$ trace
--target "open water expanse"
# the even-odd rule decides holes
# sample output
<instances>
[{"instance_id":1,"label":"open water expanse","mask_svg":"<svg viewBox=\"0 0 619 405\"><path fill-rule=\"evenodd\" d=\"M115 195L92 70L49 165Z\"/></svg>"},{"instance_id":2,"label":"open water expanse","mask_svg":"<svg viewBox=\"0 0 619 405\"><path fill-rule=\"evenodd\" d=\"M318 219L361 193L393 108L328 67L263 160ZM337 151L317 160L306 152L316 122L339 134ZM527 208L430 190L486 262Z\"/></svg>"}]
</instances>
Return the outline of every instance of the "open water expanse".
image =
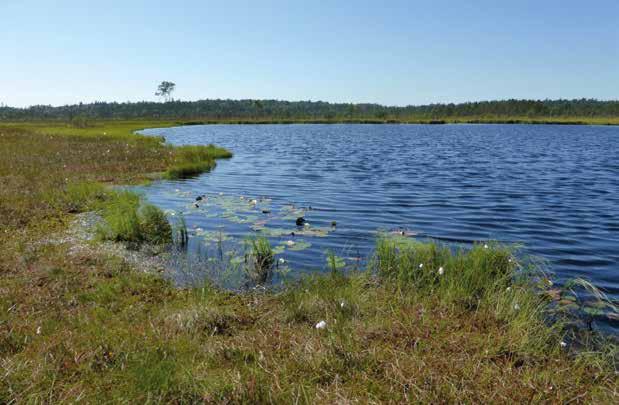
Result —
<instances>
[{"instance_id":1,"label":"open water expanse","mask_svg":"<svg viewBox=\"0 0 619 405\"><path fill-rule=\"evenodd\" d=\"M465 245L492 240L523 245L522 254L538 256L559 283L573 277L587 277L616 301L619 294L619 128L594 126L513 125L209 125L145 130L145 134L162 135L172 144L214 144L228 148L236 154L231 160L219 161L216 170L193 179L157 182L141 189L149 200L172 214L184 216L191 235L190 252L218 248L219 242L231 249L251 234L267 235L292 272L325 271L325 251L332 251L348 266L361 266L372 250L379 230L390 232L402 230L421 239L429 238L455 245ZM310 225L298 228L294 219L302 215Z\"/></svg>"}]
</instances>

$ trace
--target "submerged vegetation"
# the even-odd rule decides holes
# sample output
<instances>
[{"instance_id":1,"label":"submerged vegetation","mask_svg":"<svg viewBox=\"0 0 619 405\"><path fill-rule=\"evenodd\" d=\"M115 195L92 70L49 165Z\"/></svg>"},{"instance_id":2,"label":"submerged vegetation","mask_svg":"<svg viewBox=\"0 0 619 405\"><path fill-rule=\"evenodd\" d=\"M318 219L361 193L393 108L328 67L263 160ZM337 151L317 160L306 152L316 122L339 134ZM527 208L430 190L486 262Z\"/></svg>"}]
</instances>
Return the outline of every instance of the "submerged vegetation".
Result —
<instances>
[{"instance_id":1,"label":"submerged vegetation","mask_svg":"<svg viewBox=\"0 0 619 405\"><path fill-rule=\"evenodd\" d=\"M172 229L161 211L145 204L136 195L100 185L142 182L176 165L229 156L218 148L171 148L158 139L130 134L139 123L113 123L81 128L29 125L0 125L0 310L0 402L279 402L496 402L585 402L614 403L617 399L617 345L584 328L576 328L568 306L559 305L560 301L578 302L569 292L556 290L545 276L519 262L511 249L494 243L457 251L432 243L420 243L404 237L380 237L367 272L347 271L339 258L329 253L325 273L300 280L280 291L264 292L258 289L234 294L206 284L180 289L158 276L136 272L122 258L73 250L70 242L47 243L70 222L73 213L96 210L105 218L101 236L119 241L187 244L187 229L182 220ZM266 238L251 240L250 254L256 281L267 280L276 265L273 249ZM599 296L600 305L612 305Z\"/></svg>"}]
</instances>

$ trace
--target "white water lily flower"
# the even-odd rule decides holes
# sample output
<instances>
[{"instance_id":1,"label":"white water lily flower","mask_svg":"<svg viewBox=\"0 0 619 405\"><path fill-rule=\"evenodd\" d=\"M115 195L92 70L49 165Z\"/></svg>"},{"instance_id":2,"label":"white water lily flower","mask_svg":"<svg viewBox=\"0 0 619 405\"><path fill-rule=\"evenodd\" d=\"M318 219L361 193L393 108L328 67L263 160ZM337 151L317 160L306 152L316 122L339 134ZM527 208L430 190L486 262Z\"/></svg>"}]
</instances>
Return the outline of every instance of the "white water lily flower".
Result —
<instances>
[{"instance_id":1,"label":"white water lily flower","mask_svg":"<svg viewBox=\"0 0 619 405\"><path fill-rule=\"evenodd\" d=\"M257 205L258 201L255 199L254 199L249 202L253 205Z\"/></svg>"},{"instance_id":2,"label":"white water lily flower","mask_svg":"<svg viewBox=\"0 0 619 405\"><path fill-rule=\"evenodd\" d=\"M443 275L444 273L444 269L443 267L439 267L438 272L439 275Z\"/></svg>"},{"instance_id":3,"label":"white water lily flower","mask_svg":"<svg viewBox=\"0 0 619 405\"><path fill-rule=\"evenodd\" d=\"M221 196L225 194L223 192L219 192L220 197Z\"/></svg>"},{"instance_id":4,"label":"white water lily flower","mask_svg":"<svg viewBox=\"0 0 619 405\"><path fill-rule=\"evenodd\" d=\"M294 246L295 244L295 242L291 240L288 240L286 243L287 246Z\"/></svg>"},{"instance_id":5,"label":"white water lily flower","mask_svg":"<svg viewBox=\"0 0 619 405\"><path fill-rule=\"evenodd\" d=\"M315 327L317 329L325 329L327 325L326 321L322 320L316 324Z\"/></svg>"},{"instance_id":6,"label":"white water lily flower","mask_svg":"<svg viewBox=\"0 0 619 405\"><path fill-rule=\"evenodd\" d=\"M279 258L278 262L281 264L285 264L286 262L287 261L283 258Z\"/></svg>"}]
</instances>

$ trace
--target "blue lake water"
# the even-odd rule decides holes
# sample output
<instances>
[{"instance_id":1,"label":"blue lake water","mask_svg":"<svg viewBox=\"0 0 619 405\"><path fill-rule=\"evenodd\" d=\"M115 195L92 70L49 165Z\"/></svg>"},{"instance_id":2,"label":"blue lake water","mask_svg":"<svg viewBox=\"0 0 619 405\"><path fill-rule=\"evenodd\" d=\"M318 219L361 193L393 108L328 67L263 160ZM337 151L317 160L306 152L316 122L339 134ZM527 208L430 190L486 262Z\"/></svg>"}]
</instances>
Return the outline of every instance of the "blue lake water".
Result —
<instances>
[{"instance_id":1,"label":"blue lake water","mask_svg":"<svg viewBox=\"0 0 619 405\"><path fill-rule=\"evenodd\" d=\"M392 231L402 229L424 238L465 245L481 241L493 240L524 245L523 253L540 257L559 282L571 277L586 277L617 300L619 295L619 128L590 126L477 125L210 125L144 130L145 134L162 135L172 144L215 144L231 149L235 155L231 160L219 161L216 170L193 179L157 182L142 189L148 199L170 212L183 213L190 231L192 250L213 244L214 231L223 233L226 245L258 233L269 235L273 246L281 246L279 257L284 258L293 272L318 271L325 268L325 252L329 249L351 266L359 265L371 252L378 230ZM296 231L294 217L303 215L311 225ZM194 203L197 195L207 195L196 207Z\"/></svg>"}]
</instances>

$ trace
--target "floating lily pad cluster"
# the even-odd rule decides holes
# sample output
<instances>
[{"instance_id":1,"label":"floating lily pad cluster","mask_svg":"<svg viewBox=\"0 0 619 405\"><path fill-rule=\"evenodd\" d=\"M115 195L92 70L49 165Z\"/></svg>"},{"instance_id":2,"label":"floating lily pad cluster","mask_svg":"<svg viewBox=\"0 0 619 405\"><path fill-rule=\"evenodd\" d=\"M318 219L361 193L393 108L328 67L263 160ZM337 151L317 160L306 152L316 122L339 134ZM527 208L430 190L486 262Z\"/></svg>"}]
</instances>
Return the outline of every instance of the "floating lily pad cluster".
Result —
<instances>
[{"instance_id":1,"label":"floating lily pad cluster","mask_svg":"<svg viewBox=\"0 0 619 405\"><path fill-rule=\"evenodd\" d=\"M188 200L181 211L165 210L169 216L200 215L209 218L215 218L235 224L246 224L248 228L248 236L253 235L262 236L272 239L287 239L278 243L273 246L274 253L281 255L287 250L292 251L301 251L309 248L313 245L305 238L325 237L335 230L335 225L328 227L314 227L308 222L304 220L302 226L297 226L296 221L300 218L304 218L310 209L289 204L273 208L272 199L264 197L252 197L240 195L228 195L223 193L203 194L196 197L195 192L176 189L172 195ZM201 228L190 229L190 235L203 239L205 244L209 245L234 239L224 232L223 226L218 230L205 230ZM290 226L281 225L289 222Z\"/></svg>"}]
</instances>

